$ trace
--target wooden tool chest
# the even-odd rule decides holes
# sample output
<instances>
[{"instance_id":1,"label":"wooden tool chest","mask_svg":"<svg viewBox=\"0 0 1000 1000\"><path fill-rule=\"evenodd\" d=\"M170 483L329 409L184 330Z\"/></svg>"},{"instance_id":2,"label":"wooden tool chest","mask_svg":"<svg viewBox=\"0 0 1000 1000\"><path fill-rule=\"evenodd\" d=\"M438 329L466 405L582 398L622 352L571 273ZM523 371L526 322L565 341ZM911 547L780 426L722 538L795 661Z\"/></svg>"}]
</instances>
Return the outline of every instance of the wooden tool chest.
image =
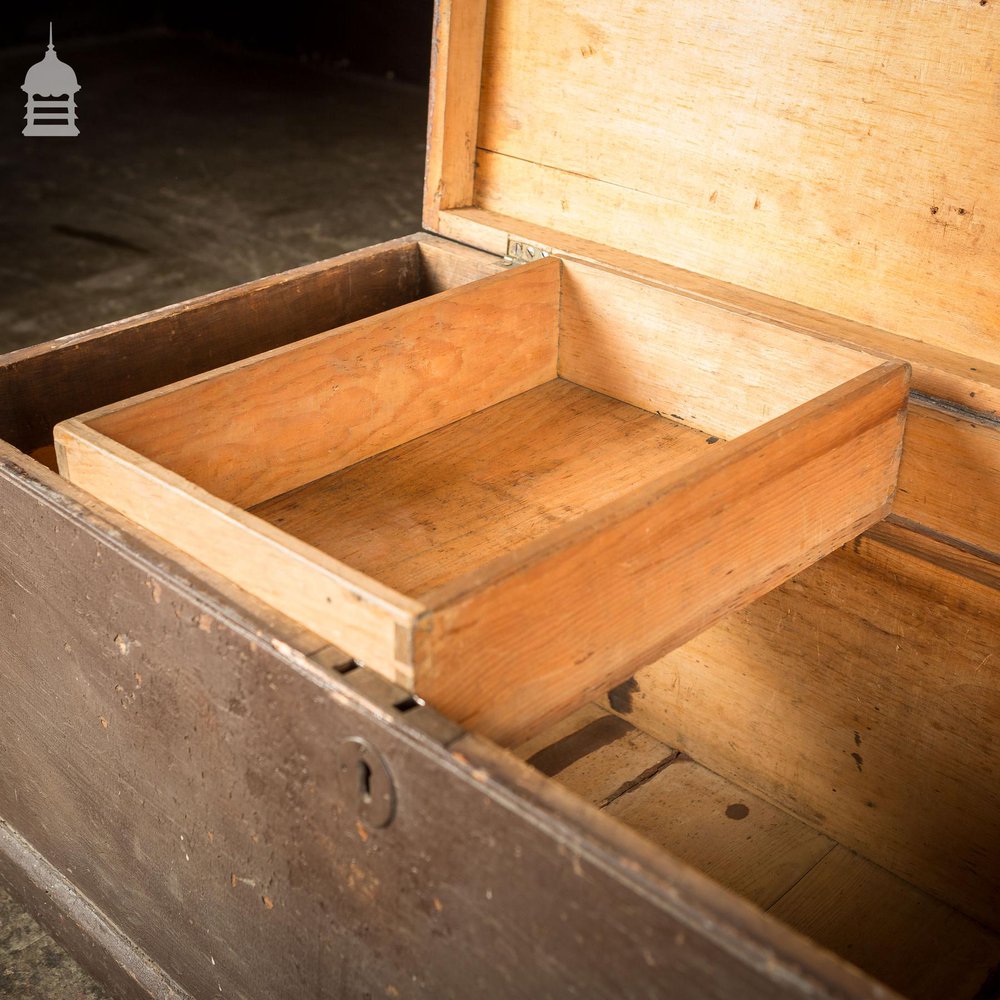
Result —
<instances>
[{"instance_id":1,"label":"wooden tool chest","mask_svg":"<svg viewBox=\"0 0 1000 1000\"><path fill-rule=\"evenodd\" d=\"M1000 165L994 60L1000 33L992 3L691 5L451 0L436 11L424 222L428 231L0 358L0 702L7 708L0 759L0 874L91 967L126 996L1000 997L1000 446L995 203Z\"/></svg>"}]
</instances>

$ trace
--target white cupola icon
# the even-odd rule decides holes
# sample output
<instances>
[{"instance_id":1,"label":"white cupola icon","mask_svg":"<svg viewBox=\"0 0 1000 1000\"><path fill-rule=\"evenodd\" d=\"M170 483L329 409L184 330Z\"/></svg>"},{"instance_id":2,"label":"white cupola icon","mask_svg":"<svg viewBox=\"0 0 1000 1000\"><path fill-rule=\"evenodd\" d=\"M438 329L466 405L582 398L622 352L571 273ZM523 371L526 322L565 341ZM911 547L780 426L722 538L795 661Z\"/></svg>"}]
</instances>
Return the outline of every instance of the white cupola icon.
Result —
<instances>
[{"instance_id":1,"label":"white cupola icon","mask_svg":"<svg viewBox=\"0 0 1000 1000\"><path fill-rule=\"evenodd\" d=\"M22 89L27 95L26 114L27 123L23 131L25 136L76 136L80 134L76 122L75 94L81 89L73 69L57 57L52 40L52 26L50 21L49 45L44 58L29 68Z\"/></svg>"}]
</instances>

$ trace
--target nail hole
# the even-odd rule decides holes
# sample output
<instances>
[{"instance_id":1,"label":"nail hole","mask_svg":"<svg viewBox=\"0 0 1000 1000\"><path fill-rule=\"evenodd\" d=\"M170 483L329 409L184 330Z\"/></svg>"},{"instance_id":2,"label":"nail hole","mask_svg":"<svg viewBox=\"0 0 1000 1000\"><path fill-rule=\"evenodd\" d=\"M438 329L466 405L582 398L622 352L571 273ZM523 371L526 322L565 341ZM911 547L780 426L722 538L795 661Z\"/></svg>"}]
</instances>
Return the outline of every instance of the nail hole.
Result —
<instances>
[{"instance_id":1,"label":"nail hole","mask_svg":"<svg viewBox=\"0 0 1000 1000\"><path fill-rule=\"evenodd\" d=\"M929 209L932 215L936 215L939 211L939 207L937 206L933 206Z\"/></svg>"}]
</instances>

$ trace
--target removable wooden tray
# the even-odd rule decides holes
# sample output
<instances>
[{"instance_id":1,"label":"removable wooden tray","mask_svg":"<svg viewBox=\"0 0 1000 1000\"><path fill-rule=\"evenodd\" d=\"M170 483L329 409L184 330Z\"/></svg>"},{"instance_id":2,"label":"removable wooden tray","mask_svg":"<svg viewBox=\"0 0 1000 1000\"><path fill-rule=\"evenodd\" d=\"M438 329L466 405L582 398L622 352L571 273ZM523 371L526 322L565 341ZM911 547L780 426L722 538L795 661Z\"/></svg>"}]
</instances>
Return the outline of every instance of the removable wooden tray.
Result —
<instances>
[{"instance_id":1,"label":"removable wooden tray","mask_svg":"<svg viewBox=\"0 0 1000 1000\"><path fill-rule=\"evenodd\" d=\"M896 486L909 368L601 268L551 256L65 421L54 432L60 470L69 479L462 722L505 743L525 736L788 578L886 515Z\"/></svg>"}]
</instances>

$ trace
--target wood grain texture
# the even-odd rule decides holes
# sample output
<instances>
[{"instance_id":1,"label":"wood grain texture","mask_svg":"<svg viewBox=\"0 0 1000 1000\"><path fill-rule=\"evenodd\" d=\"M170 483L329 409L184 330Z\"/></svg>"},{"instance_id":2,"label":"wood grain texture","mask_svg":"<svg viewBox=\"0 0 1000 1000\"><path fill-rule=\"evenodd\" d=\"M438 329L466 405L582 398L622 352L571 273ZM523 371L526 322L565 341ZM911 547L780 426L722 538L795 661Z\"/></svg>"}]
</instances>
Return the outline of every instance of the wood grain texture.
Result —
<instances>
[{"instance_id":1,"label":"wood grain texture","mask_svg":"<svg viewBox=\"0 0 1000 1000\"><path fill-rule=\"evenodd\" d=\"M1000 937L841 846L829 853L770 910L771 914L850 961L912 1000L967 1000L995 996L995 989L986 994L978 992L1000 963Z\"/></svg>"},{"instance_id":2,"label":"wood grain texture","mask_svg":"<svg viewBox=\"0 0 1000 1000\"><path fill-rule=\"evenodd\" d=\"M61 472L114 506L441 709L507 743L564 713L883 517L894 490L909 370L833 345L783 331L704 335L681 315L670 335L671 290L636 287L645 333L640 351L621 346L612 317L626 323L633 309L624 284L580 265L575 272L586 292L561 322L562 261L548 258L62 423L55 432ZM726 427L755 429L728 443L594 393L558 382L558 398L527 391L555 378L562 333L570 344L566 364L592 350L634 369L645 393L621 390L652 409L674 380L686 382L696 410L715 393L708 418L748 407ZM778 362L803 375L797 390L769 400L770 369ZM681 352L681 327L699 364L675 372L662 358ZM594 568L606 564L613 600L592 584ZM577 367L600 382L605 362ZM479 411L483 416L462 427L454 424ZM259 504L308 485L264 508ZM243 509L258 508L270 524Z\"/></svg>"},{"instance_id":3,"label":"wood grain texture","mask_svg":"<svg viewBox=\"0 0 1000 1000\"><path fill-rule=\"evenodd\" d=\"M232 504L247 507L374 455L555 377L559 262L552 259L445 292L225 367L85 416L93 428Z\"/></svg>"},{"instance_id":4,"label":"wood grain texture","mask_svg":"<svg viewBox=\"0 0 1000 1000\"><path fill-rule=\"evenodd\" d=\"M765 908L777 901L835 846L833 841L793 817L684 756L606 807L609 813L682 860L711 876L725 887Z\"/></svg>"},{"instance_id":5,"label":"wood grain texture","mask_svg":"<svg viewBox=\"0 0 1000 1000\"><path fill-rule=\"evenodd\" d=\"M1000 142L995 125L995 73L992 62L1000 34L995 6L954 0L919 9L905 1L832 9L818 0L713 8L676 1L617 9L612 18L587 5L547 0L498 0L489 7L485 35L475 202L483 208L673 264L990 361L1000 361L1000 343L995 332L995 302L1000 292L995 207L1000 201Z\"/></svg>"},{"instance_id":6,"label":"wood grain texture","mask_svg":"<svg viewBox=\"0 0 1000 1000\"><path fill-rule=\"evenodd\" d=\"M393 995L405 1000L476 997L554 1000L572 990L599 1000L650 1000L668 980L679 1000L716 996L885 999L887 991L656 850L507 755L465 736L447 750L355 691L346 677L320 668L234 596L219 595L165 555L157 541L13 450L0 443L0 504L6 515L0 578L0 696L8 721L0 730L0 814L78 893L193 996L287 997ZM396 818L385 830L359 829L355 806L337 783L336 746L350 736L366 739L391 767L398 793Z\"/></svg>"},{"instance_id":7,"label":"wood grain texture","mask_svg":"<svg viewBox=\"0 0 1000 1000\"><path fill-rule=\"evenodd\" d=\"M998 930L1000 813L998 732L1000 724L1000 582L973 579L867 536L836 553L641 672L611 702L635 724L669 744L682 747L708 767L752 789L908 881ZM895 528L897 538L920 537Z\"/></svg>"},{"instance_id":8,"label":"wood grain texture","mask_svg":"<svg viewBox=\"0 0 1000 1000\"><path fill-rule=\"evenodd\" d=\"M912 367L912 387L916 393L910 404L897 510L915 525L942 533L960 544L984 547L995 554L999 549L992 512L993 498L1000 493L1000 426L1000 366L699 275L474 208L442 216L442 230L470 242L488 243L497 232L499 253L506 244L505 231L515 238L573 254L565 269L572 272L581 263L614 264L620 274L678 293L672 308L697 321L699 303L720 307L732 328L753 331L760 324L847 345L886 359L906 360ZM630 339L612 331L607 341L614 349L608 359L612 366L596 380L567 353L567 362L586 384L616 385L638 405L653 405L657 397L672 405L662 386L648 385L614 368L619 352L630 349ZM682 357L679 364L695 376L693 387L702 386L694 358ZM765 407L769 398L758 381L747 389ZM775 385L777 395L787 394L795 379L785 379ZM950 485L968 480L973 487L959 491ZM599 320L600 303L590 306ZM776 368L772 382L782 373Z\"/></svg>"},{"instance_id":9,"label":"wood grain texture","mask_svg":"<svg viewBox=\"0 0 1000 1000\"><path fill-rule=\"evenodd\" d=\"M955 412L916 401L911 405L900 471L900 485L893 512L930 530L954 538L1000 557L1000 421Z\"/></svg>"},{"instance_id":10,"label":"wood grain texture","mask_svg":"<svg viewBox=\"0 0 1000 1000\"><path fill-rule=\"evenodd\" d=\"M677 756L677 752L619 717L593 703L588 703L515 749L516 755L586 801L600 807L618 798L630 788L657 772Z\"/></svg>"},{"instance_id":11,"label":"wood grain texture","mask_svg":"<svg viewBox=\"0 0 1000 1000\"><path fill-rule=\"evenodd\" d=\"M795 928L910 998L992 998L995 969L1000 963L1000 937L948 906L842 846L787 813L677 751L663 757L667 747L600 706L591 703L518 748L517 754L565 787L569 787L657 845ZM630 779L609 800L599 770L600 764ZM659 746L659 760L649 752Z\"/></svg>"},{"instance_id":12,"label":"wood grain texture","mask_svg":"<svg viewBox=\"0 0 1000 1000\"><path fill-rule=\"evenodd\" d=\"M696 300L656 283L575 262L564 263L559 348L559 374L568 379L725 438L738 436L869 370L875 362L870 355L785 329L771 321Z\"/></svg>"},{"instance_id":13,"label":"wood grain texture","mask_svg":"<svg viewBox=\"0 0 1000 1000\"><path fill-rule=\"evenodd\" d=\"M908 373L888 364L724 446L612 507L495 562L478 573L425 595L429 629L416 633L417 692L447 715L506 744L518 741L694 635L726 613L759 596L886 514L893 493Z\"/></svg>"},{"instance_id":14,"label":"wood grain texture","mask_svg":"<svg viewBox=\"0 0 1000 1000\"><path fill-rule=\"evenodd\" d=\"M403 445L251 508L254 515L396 590L420 600L423 593L472 571L541 537L557 527L631 493L643 483L681 465L711 448L705 434L563 380L554 380Z\"/></svg>"},{"instance_id":15,"label":"wood grain texture","mask_svg":"<svg viewBox=\"0 0 1000 1000\"><path fill-rule=\"evenodd\" d=\"M419 297L422 275L418 241L443 242L432 236L414 235L149 312L56 341L26 348L0 358L0 437L27 451L51 444L53 427L57 422L396 306Z\"/></svg>"},{"instance_id":16,"label":"wood grain texture","mask_svg":"<svg viewBox=\"0 0 1000 1000\"><path fill-rule=\"evenodd\" d=\"M431 85L429 98L427 155L425 168L423 225L434 230L440 210L471 204L473 200L476 139L478 129L479 99L487 0L448 0L436 4L432 45Z\"/></svg>"},{"instance_id":17,"label":"wood grain texture","mask_svg":"<svg viewBox=\"0 0 1000 1000\"><path fill-rule=\"evenodd\" d=\"M55 428L60 470L65 477L102 499L137 524L168 537L171 543L270 605L382 672L390 680L411 688L413 681L411 665L396 655L397 629L412 630L423 606L222 500L77 421L65 421Z\"/></svg>"},{"instance_id":18,"label":"wood grain texture","mask_svg":"<svg viewBox=\"0 0 1000 1000\"><path fill-rule=\"evenodd\" d=\"M650 282L684 296L714 305L751 319L761 319L785 329L804 333L827 341L849 345L885 360L906 360L913 368L913 388L926 396L955 405L986 418L1000 416L1000 365L971 355L889 331L745 287L554 230L531 221L476 208L464 208L441 214L441 231L453 239L485 247L495 254L505 254L510 239L533 245L548 253L558 253L564 260L610 268L624 276Z\"/></svg>"},{"instance_id":19,"label":"wood grain texture","mask_svg":"<svg viewBox=\"0 0 1000 1000\"><path fill-rule=\"evenodd\" d=\"M901 552L909 553L942 568L994 589L1000 589L1000 558L975 547L959 543L954 539L939 534L891 513L885 520L869 529L867 536L874 541L881 542Z\"/></svg>"},{"instance_id":20,"label":"wood grain texture","mask_svg":"<svg viewBox=\"0 0 1000 1000\"><path fill-rule=\"evenodd\" d=\"M435 294L504 271L505 267L501 258L461 244L429 237L417 241L417 247L421 264L422 279L421 283L423 294Z\"/></svg>"}]
</instances>

